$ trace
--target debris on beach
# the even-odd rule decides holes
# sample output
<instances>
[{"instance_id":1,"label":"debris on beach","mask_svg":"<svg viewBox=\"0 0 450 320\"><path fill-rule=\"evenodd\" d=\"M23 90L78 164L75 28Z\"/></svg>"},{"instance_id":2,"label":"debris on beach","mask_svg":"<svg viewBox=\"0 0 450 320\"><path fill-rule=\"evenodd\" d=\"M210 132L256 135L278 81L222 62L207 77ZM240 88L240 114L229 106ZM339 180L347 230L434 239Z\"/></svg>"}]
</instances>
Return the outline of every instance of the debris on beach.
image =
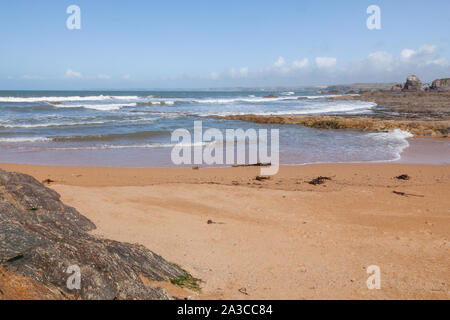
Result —
<instances>
[{"instance_id":1,"label":"debris on beach","mask_svg":"<svg viewBox=\"0 0 450 320\"><path fill-rule=\"evenodd\" d=\"M424 195L420 195L412 194L407 193L398 191L393 191L394 194L407 197L410 196L420 197L424 197Z\"/></svg>"},{"instance_id":2,"label":"debris on beach","mask_svg":"<svg viewBox=\"0 0 450 320\"><path fill-rule=\"evenodd\" d=\"M268 176L257 176L255 179L255 180L260 181L270 180L270 177Z\"/></svg>"},{"instance_id":3,"label":"debris on beach","mask_svg":"<svg viewBox=\"0 0 450 320\"><path fill-rule=\"evenodd\" d=\"M323 184L328 180L333 180L329 177L320 176L308 182L309 184L314 185L318 185Z\"/></svg>"},{"instance_id":4,"label":"debris on beach","mask_svg":"<svg viewBox=\"0 0 450 320\"><path fill-rule=\"evenodd\" d=\"M249 295L246 288L240 288L238 291L243 294L248 296Z\"/></svg>"},{"instance_id":5,"label":"debris on beach","mask_svg":"<svg viewBox=\"0 0 450 320\"><path fill-rule=\"evenodd\" d=\"M222 222L216 222L210 219L210 220L207 221L207 223L208 225L213 224L226 224Z\"/></svg>"},{"instance_id":6,"label":"debris on beach","mask_svg":"<svg viewBox=\"0 0 450 320\"><path fill-rule=\"evenodd\" d=\"M411 178L410 176L406 174L401 174L403 175L400 175L396 177L395 178L399 180L410 180Z\"/></svg>"},{"instance_id":7,"label":"debris on beach","mask_svg":"<svg viewBox=\"0 0 450 320\"><path fill-rule=\"evenodd\" d=\"M273 165L270 163L256 163L254 164L237 165L233 165L232 167L234 168L241 167L265 167Z\"/></svg>"},{"instance_id":8,"label":"debris on beach","mask_svg":"<svg viewBox=\"0 0 450 320\"><path fill-rule=\"evenodd\" d=\"M41 182L44 184L50 184L56 181L52 180L53 179L45 179L45 180Z\"/></svg>"},{"instance_id":9,"label":"debris on beach","mask_svg":"<svg viewBox=\"0 0 450 320\"><path fill-rule=\"evenodd\" d=\"M195 166L191 168L194 170L199 170L200 169L199 166Z\"/></svg>"}]
</instances>

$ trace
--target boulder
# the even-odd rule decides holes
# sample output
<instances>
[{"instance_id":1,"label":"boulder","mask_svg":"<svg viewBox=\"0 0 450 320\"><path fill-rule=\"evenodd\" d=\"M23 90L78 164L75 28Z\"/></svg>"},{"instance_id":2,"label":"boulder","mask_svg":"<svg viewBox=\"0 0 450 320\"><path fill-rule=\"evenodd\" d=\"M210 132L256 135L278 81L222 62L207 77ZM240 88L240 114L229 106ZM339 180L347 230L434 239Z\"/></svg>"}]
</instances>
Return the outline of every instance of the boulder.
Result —
<instances>
[{"instance_id":1,"label":"boulder","mask_svg":"<svg viewBox=\"0 0 450 320\"><path fill-rule=\"evenodd\" d=\"M402 91L404 87L404 84L402 83L398 83L394 85L391 89L391 91Z\"/></svg>"},{"instance_id":2,"label":"boulder","mask_svg":"<svg viewBox=\"0 0 450 320\"><path fill-rule=\"evenodd\" d=\"M273 98L277 98L277 96L273 94L269 94L269 95L263 97L266 98L270 98L268 99Z\"/></svg>"},{"instance_id":3,"label":"boulder","mask_svg":"<svg viewBox=\"0 0 450 320\"><path fill-rule=\"evenodd\" d=\"M444 91L450 91L450 78L445 78L441 79L437 79L433 81L430 88L431 90Z\"/></svg>"},{"instance_id":4,"label":"boulder","mask_svg":"<svg viewBox=\"0 0 450 320\"><path fill-rule=\"evenodd\" d=\"M431 88L431 84L427 83L423 83L422 86L422 90L425 91L429 91Z\"/></svg>"},{"instance_id":5,"label":"boulder","mask_svg":"<svg viewBox=\"0 0 450 320\"><path fill-rule=\"evenodd\" d=\"M40 291L35 298L44 299L48 297L66 299L169 299L173 298L161 287L147 285L153 281L166 281L190 276L184 270L170 263L141 245L124 243L92 236L87 232L97 227L90 220L80 214L77 210L62 203L59 194L43 185L32 177L18 173L10 173L0 170L0 301L10 285L3 279L20 279L21 286L31 288L24 293L34 290ZM81 289L68 288L67 283L74 266L80 270ZM29 296L19 294L19 296L5 296L10 299L23 299Z\"/></svg>"},{"instance_id":6,"label":"boulder","mask_svg":"<svg viewBox=\"0 0 450 320\"><path fill-rule=\"evenodd\" d=\"M401 90L406 91L413 91L415 92L424 90L422 88L422 83L420 79L416 76L415 75L411 75L409 76L408 76L405 84L403 89Z\"/></svg>"}]
</instances>

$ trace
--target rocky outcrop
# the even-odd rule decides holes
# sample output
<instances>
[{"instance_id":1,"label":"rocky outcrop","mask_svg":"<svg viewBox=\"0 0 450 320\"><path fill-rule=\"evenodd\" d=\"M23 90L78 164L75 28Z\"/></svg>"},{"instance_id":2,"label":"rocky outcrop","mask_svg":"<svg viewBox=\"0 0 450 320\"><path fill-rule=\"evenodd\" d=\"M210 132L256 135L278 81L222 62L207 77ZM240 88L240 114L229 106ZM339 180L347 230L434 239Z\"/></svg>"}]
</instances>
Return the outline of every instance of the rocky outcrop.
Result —
<instances>
[{"instance_id":1,"label":"rocky outcrop","mask_svg":"<svg viewBox=\"0 0 450 320\"><path fill-rule=\"evenodd\" d=\"M404 84L402 83L397 83L399 84L395 84L391 89L391 91L402 91L404 87Z\"/></svg>"},{"instance_id":2,"label":"rocky outcrop","mask_svg":"<svg viewBox=\"0 0 450 320\"><path fill-rule=\"evenodd\" d=\"M22 299L31 295L36 298L105 299L172 299L162 287L145 285L144 282L165 281L189 276L185 271L170 263L141 245L124 243L95 237L87 233L96 226L88 219L71 207L64 205L56 192L46 187L30 176L18 173L10 173L0 170L0 299L9 289L19 292L17 287L5 282L5 279L21 279L18 283L26 289L23 296L11 297L6 298ZM80 289L68 288L67 282L70 276L75 274L79 266L81 283Z\"/></svg>"},{"instance_id":3,"label":"rocky outcrop","mask_svg":"<svg viewBox=\"0 0 450 320\"><path fill-rule=\"evenodd\" d=\"M326 93L329 94L342 94L342 91L340 90L330 90Z\"/></svg>"},{"instance_id":4,"label":"rocky outcrop","mask_svg":"<svg viewBox=\"0 0 450 320\"><path fill-rule=\"evenodd\" d=\"M444 91L450 91L450 78L445 78L441 79L437 79L433 81L430 88L431 90Z\"/></svg>"},{"instance_id":5,"label":"rocky outcrop","mask_svg":"<svg viewBox=\"0 0 450 320\"><path fill-rule=\"evenodd\" d=\"M213 116L220 119L237 120L259 123L270 124L295 124L318 129L355 129L363 131L380 132L384 132L389 130L400 129L412 133L414 136L447 137L450 132L450 121L422 121L400 120L387 120L374 118L370 118L366 116L355 117L349 116L325 115L319 116L287 115L273 116L275 115L258 115L248 114L245 115Z\"/></svg>"},{"instance_id":6,"label":"rocky outcrop","mask_svg":"<svg viewBox=\"0 0 450 320\"><path fill-rule=\"evenodd\" d=\"M405 84L402 90L405 91L415 91L413 92L421 91L423 90L421 81L418 77L414 75L409 75L411 76L408 76Z\"/></svg>"}]
</instances>

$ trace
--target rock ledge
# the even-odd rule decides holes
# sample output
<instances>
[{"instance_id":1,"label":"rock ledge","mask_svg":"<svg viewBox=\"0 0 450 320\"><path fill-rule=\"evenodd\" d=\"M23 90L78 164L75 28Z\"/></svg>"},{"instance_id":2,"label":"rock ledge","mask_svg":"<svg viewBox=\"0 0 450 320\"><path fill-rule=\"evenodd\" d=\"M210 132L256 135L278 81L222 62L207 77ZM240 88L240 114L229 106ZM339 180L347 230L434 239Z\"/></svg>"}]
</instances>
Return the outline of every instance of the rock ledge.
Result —
<instances>
[{"instance_id":1,"label":"rock ledge","mask_svg":"<svg viewBox=\"0 0 450 320\"><path fill-rule=\"evenodd\" d=\"M159 282L189 276L184 270L168 262L158 255L140 245L123 243L94 237L87 232L95 229L95 225L73 208L63 204L58 193L46 187L30 176L18 173L10 173L0 170L0 299L25 299L30 298L47 299L172 299L163 288L144 285L143 279ZM72 274L67 272L69 266L79 266L81 277L81 288L70 290L67 286L67 280ZM15 286L10 282L16 279Z\"/></svg>"}]
</instances>

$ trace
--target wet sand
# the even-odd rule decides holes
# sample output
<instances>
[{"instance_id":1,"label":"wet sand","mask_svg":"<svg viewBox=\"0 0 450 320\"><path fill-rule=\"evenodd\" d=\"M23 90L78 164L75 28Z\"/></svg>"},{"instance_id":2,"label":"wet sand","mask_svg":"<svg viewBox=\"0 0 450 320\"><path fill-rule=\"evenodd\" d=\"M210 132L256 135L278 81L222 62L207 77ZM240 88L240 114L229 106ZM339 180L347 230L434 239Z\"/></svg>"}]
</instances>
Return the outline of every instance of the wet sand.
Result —
<instances>
[{"instance_id":1,"label":"wet sand","mask_svg":"<svg viewBox=\"0 0 450 320\"><path fill-rule=\"evenodd\" d=\"M258 181L259 167L203 169L143 169L36 166L1 164L0 168L31 174L41 181L51 179L50 187L60 193L64 202L75 207L97 225L96 235L133 243L141 243L170 261L178 264L203 281L201 293L188 293L195 299L450 299L450 239L450 166L399 164L344 164L291 166L281 167L280 172L269 180ZM381 268L381 290L369 290L365 282L369 276L365 271L372 264ZM321 185L312 185L307 182L320 175L332 178ZM409 174L411 180L400 180L393 178L401 174ZM405 193L400 195L392 191Z\"/></svg>"}]
</instances>

